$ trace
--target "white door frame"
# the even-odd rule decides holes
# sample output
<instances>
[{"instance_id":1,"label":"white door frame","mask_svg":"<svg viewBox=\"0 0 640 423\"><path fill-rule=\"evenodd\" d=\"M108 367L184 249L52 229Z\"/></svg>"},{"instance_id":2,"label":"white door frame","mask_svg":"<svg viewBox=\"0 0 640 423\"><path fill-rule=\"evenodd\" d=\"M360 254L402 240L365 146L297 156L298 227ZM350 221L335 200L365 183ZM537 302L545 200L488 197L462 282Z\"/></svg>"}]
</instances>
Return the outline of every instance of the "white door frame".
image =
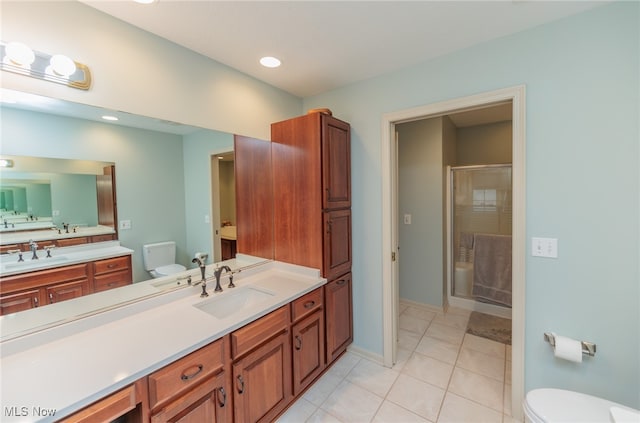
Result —
<instances>
[{"instance_id":1,"label":"white door frame","mask_svg":"<svg viewBox=\"0 0 640 423\"><path fill-rule=\"evenodd\" d=\"M525 170L525 85L512 87L385 114L382 118L382 140L381 149L382 161L382 259L383 311L383 360L385 366L390 367L396 362L397 316L398 305L396 269L397 261L392 261L392 253L397 253L397 217L394 209L396 198L394 183L397 160L395 140L396 124L444 115L454 112L478 108L497 103L508 101L512 101L512 167L513 189L512 278L512 416L522 421L523 417L521 405L524 398L524 343L525 321L525 261L526 247L525 202L526 197Z\"/></svg>"}]
</instances>

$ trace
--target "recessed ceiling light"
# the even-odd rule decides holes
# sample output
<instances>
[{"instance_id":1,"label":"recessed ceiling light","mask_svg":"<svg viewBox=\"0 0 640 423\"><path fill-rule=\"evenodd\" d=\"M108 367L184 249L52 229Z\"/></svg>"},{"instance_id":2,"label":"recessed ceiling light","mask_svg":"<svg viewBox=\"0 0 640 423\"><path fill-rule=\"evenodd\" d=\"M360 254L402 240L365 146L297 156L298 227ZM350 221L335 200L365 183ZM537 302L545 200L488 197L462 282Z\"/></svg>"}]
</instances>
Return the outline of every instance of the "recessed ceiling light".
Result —
<instances>
[{"instance_id":1,"label":"recessed ceiling light","mask_svg":"<svg viewBox=\"0 0 640 423\"><path fill-rule=\"evenodd\" d=\"M102 119L109 121L118 121L118 118L114 116L109 115L106 115L102 116Z\"/></svg>"},{"instance_id":2,"label":"recessed ceiling light","mask_svg":"<svg viewBox=\"0 0 640 423\"><path fill-rule=\"evenodd\" d=\"M262 65L269 68L276 68L280 66L282 62L278 59L274 57L268 56L265 57L262 57L260 60L261 65Z\"/></svg>"},{"instance_id":3,"label":"recessed ceiling light","mask_svg":"<svg viewBox=\"0 0 640 423\"><path fill-rule=\"evenodd\" d=\"M158 0L134 0L134 2L142 4L150 4L155 2Z\"/></svg>"}]
</instances>

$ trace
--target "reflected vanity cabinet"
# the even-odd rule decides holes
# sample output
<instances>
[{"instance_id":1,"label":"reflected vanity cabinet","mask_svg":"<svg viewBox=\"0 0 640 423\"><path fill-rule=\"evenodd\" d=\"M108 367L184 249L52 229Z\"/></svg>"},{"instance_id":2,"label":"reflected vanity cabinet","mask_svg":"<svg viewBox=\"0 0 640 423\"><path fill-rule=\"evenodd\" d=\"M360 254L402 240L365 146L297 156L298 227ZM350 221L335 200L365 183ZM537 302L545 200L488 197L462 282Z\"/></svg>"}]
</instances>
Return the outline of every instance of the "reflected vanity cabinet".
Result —
<instances>
[{"instance_id":1,"label":"reflected vanity cabinet","mask_svg":"<svg viewBox=\"0 0 640 423\"><path fill-rule=\"evenodd\" d=\"M67 300L79 297L93 293L131 284L133 280L132 276L131 255L119 256L88 262L7 276L0 276L0 315L5 315Z\"/></svg>"},{"instance_id":2,"label":"reflected vanity cabinet","mask_svg":"<svg viewBox=\"0 0 640 423\"><path fill-rule=\"evenodd\" d=\"M328 281L325 297L326 359L328 364L343 352L352 340L352 327L351 276L352 250L351 236L352 228L351 201L350 140L350 125L326 113L310 113L306 115L271 124L274 202L274 259L281 261L320 269L322 274Z\"/></svg>"}]
</instances>

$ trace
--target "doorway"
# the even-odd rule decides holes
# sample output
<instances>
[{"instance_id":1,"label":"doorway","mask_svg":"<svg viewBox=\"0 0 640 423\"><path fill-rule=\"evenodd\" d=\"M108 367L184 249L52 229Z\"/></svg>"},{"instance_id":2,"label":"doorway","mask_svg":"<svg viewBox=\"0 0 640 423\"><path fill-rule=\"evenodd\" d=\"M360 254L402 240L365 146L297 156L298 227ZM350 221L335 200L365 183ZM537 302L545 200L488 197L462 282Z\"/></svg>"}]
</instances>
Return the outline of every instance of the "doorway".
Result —
<instances>
[{"instance_id":1,"label":"doorway","mask_svg":"<svg viewBox=\"0 0 640 423\"><path fill-rule=\"evenodd\" d=\"M404 123L474 109L481 108L510 101L512 106L512 127L513 231L512 254L513 259L512 362L512 402L515 406L511 414L516 418L522 419L522 412L519 407L524 397L524 346L525 240L525 128L524 124L525 92L524 86L518 86L391 113L384 115L382 125L382 200L383 236L382 249L383 321L383 359L385 366L391 367L396 360L396 343L398 331L399 300L398 279L398 224L399 220L398 209L396 124Z\"/></svg>"},{"instance_id":2,"label":"doorway","mask_svg":"<svg viewBox=\"0 0 640 423\"><path fill-rule=\"evenodd\" d=\"M212 154L210 158L211 162L211 183L212 191L211 195L212 205L212 220L213 258L214 262L218 262L235 257L236 233L236 214L234 160L234 150Z\"/></svg>"}]
</instances>

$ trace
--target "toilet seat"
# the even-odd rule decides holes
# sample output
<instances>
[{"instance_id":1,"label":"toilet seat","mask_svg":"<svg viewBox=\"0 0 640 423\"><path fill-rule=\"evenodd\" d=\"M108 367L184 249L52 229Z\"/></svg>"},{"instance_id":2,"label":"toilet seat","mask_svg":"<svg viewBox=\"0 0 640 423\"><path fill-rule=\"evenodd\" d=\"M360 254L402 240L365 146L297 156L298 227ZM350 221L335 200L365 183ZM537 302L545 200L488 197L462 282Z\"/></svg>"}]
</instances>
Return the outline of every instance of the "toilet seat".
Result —
<instances>
[{"instance_id":1,"label":"toilet seat","mask_svg":"<svg viewBox=\"0 0 640 423\"><path fill-rule=\"evenodd\" d=\"M154 269L156 273L160 276L166 276L182 272L186 270L187 269L183 266L179 264L168 264L170 265L161 266L156 269Z\"/></svg>"},{"instance_id":2,"label":"toilet seat","mask_svg":"<svg viewBox=\"0 0 640 423\"><path fill-rule=\"evenodd\" d=\"M523 406L525 415L528 420L533 423L553 423L560 422L567 423L572 422L579 423L596 422L601 423L610 421L610 407L629 408L604 399L581 393L558 389L536 389L527 393Z\"/></svg>"}]
</instances>

